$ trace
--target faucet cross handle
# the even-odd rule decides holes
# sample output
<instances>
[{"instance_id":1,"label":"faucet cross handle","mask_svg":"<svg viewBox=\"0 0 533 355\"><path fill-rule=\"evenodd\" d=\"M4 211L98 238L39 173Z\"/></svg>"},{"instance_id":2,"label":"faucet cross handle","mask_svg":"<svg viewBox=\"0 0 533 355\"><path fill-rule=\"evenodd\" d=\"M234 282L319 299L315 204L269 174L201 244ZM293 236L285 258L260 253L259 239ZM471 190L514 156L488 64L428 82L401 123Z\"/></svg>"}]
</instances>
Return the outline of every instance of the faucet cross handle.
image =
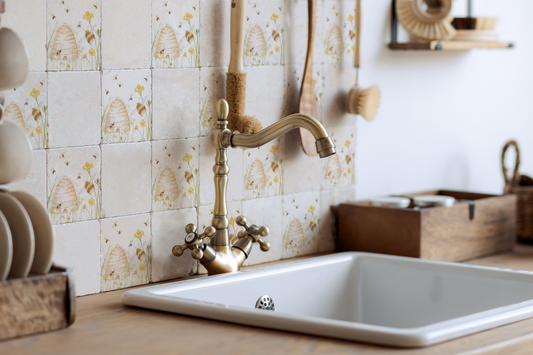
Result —
<instances>
[{"instance_id":1,"label":"faucet cross handle","mask_svg":"<svg viewBox=\"0 0 533 355\"><path fill-rule=\"evenodd\" d=\"M205 249L205 245L209 243L210 239L215 235L216 231L214 227L210 226L206 227L204 231L201 235L198 235L196 226L191 223L184 228L187 234L185 238L185 244L181 245L177 245L173 247L172 251L174 255L178 257L183 255L184 250L189 249L191 250L191 254L194 259L199 260L203 257L203 250Z\"/></svg>"},{"instance_id":2,"label":"faucet cross handle","mask_svg":"<svg viewBox=\"0 0 533 355\"><path fill-rule=\"evenodd\" d=\"M251 241L260 244L260 248L264 253L270 249L270 243L265 241L260 237L266 237L269 233L268 227L264 226L259 227L259 226L253 224L249 225L246 217L242 216L238 216L236 219L236 223L240 226L244 227L246 231L240 231L238 234L238 238L241 239L248 237Z\"/></svg>"}]
</instances>

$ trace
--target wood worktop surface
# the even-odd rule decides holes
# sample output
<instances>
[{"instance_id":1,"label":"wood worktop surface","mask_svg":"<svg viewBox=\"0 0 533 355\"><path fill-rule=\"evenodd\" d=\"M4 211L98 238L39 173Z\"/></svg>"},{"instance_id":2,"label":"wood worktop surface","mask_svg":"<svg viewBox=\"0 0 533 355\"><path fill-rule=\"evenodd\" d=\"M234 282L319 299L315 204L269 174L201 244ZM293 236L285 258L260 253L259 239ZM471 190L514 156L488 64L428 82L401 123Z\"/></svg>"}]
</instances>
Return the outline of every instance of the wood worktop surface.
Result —
<instances>
[{"instance_id":1,"label":"wood worktop surface","mask_svg":"<svg viewBox=\"0 0 533 355\"><path fill-rule=\"evenodd\" d=\"M18 355L33 354L144 354L156 355L171 354L351 354L407 354L412 355L489 354L533 354L533 318L425 348L407 349L399 349L313 336L264 329L135 308L122 305L121 296L127 290L121 290L77 298L77 311L75 324L63 330L6 341L0 343L0 354L14 354ZM472 264L533 271L533 247L517 245L514 252L482 258L468 262Z\"/></svg>"}]
</instances>

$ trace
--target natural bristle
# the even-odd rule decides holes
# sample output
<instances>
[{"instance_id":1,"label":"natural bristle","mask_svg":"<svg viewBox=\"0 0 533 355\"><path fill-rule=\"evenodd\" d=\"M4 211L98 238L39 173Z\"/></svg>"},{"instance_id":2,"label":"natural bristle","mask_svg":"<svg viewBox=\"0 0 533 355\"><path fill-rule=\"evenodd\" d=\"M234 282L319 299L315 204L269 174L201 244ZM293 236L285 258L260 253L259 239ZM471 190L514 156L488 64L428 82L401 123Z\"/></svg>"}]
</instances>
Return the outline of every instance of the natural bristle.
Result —
<instances>
[{"instance_id":1,"label":"natural bristle","mask_svg":"<svg viewBox=\"0 0 533 355\"><path fill-rule=\"evenodd\" d=\"M357 109L359 114L366 120L370 122L374 120L377 114L377 111L380 105L381 95L379 87L375 85L371 87L360 92L359 97L357 103Z\"/></svg>"},{"instance_id":2,"label":"natural bristle","mask_svg":"<svg viewBox=\"0 0 533 355\"><path fill-rule=\"evenodd\" d=\"M419 11L414 7L418 6L417 0L399 0L396 4L396 10L399 21L409 34L416 37L427 40L451 40L456 35L456 31L452 25L453 16L451 12L442 18L430 16L426 17L420 14Z\"/></svg>"}]
</instances>

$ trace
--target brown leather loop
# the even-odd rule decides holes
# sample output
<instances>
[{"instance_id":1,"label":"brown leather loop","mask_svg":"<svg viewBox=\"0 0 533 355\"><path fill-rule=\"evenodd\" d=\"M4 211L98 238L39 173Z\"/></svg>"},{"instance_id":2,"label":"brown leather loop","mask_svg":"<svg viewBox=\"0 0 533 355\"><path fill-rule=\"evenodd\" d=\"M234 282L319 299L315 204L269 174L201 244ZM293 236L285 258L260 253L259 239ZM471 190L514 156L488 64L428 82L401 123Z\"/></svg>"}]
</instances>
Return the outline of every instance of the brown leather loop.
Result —
<instances>
[{"instance_id":1,"label":"brown leather loop","mask_svg":"<svg viewBox=\"0 0 533 355\"><path fill-rule=\"evenodd\" d=\"M520 152L517 142L512 140L507 142L504 147L502 151L501 161L502 167L502 172L504 176L505 186L505 190L504 188L505 193L509 193L509 190L518 183L519 175L518 171L520 163ZM505 165L505 155L507 151L510 146L514 146L516 153L516 160L513 174L510 180L508 174L508 170Z\"/></svg>"}]
</instances>

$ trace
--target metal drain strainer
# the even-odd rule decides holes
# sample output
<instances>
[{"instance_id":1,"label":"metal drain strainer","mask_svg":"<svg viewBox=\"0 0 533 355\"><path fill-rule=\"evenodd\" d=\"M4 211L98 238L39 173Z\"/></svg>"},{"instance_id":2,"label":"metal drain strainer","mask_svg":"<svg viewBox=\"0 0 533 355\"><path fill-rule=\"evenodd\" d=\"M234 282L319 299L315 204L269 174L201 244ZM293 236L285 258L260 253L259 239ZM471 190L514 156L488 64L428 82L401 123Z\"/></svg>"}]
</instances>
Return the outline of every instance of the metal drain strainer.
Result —
<instances>
[{"instance_id":1,"label":"metal drain strainer","mask_svg":"<svg viewBox=\"0 0 533 355\"><path fill-rule=\"evenodd\" d=\"M273 299L270 296L266 295L262 295L257 301L255 305L255 308L259 309L263 309L273 311L275 310L275 307Z\"/></svg>"}]
</instances>

